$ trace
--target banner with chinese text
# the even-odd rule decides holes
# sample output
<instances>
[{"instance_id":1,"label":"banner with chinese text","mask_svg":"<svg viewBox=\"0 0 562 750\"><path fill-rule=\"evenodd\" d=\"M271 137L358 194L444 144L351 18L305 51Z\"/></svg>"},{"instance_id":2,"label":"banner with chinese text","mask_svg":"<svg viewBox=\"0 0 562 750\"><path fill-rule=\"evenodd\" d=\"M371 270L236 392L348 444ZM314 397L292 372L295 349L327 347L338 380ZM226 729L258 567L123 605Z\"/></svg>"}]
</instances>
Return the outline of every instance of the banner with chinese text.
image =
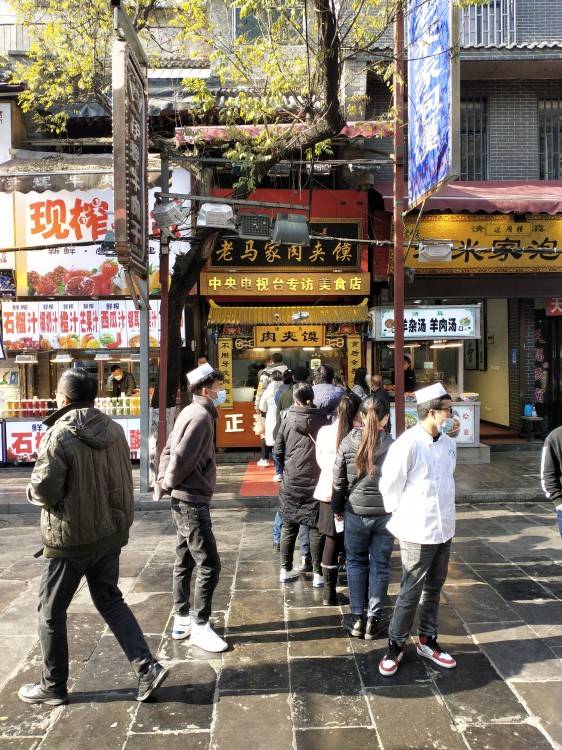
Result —
<instances>
[{"instance_id":1,"label":"banner with chinese text","mask_svg":"<svg viewBox=\"0 0 562 750\"><path fill-rule=\"evenodd\" d=\"M306 273L225 273L201 272L200 279L200 293L204 295L229 296L251 296L269 293L279 296L339 295L346 294L368 295L370 290L370 277L368 273L328 273L324 274Z\"/></svg>"},{"instance_id":2,"label":"banner with chinese text","mask_svg":"<svg viewBox=\"0 0 562 750\"><path fill-rule=\"evenodd\" d=\"M481 309L479 305L469 305L465 306L449 306L433 307L419 306L404 308L403 330L405 339L434 339L438 338L457 339L479 339L481 335ZM395 328L394 309L390 307L379 307L370 311L373 321L372 337L378 340L394 340Z\"/></svg>"},{"instance_id":3,"label":"banner with chinese text","mask_svg":"<svg viewBox=\"0 0 562 750\"><path fill-rule=\"evenodd\" d=\"M416 247L412 246L405 254L405 264L419 274L494 273L515 273L560 272L562 268L562 216L528 215L526 222L517 222L509 215L495 216L453 215L422 216L413 240L449 240L453 242L452 258L450 262L421 261ZM406 245L412 237L415 225L415 217L405 219L405 233ZM392 253L390 262L392 271Z\"/></svg>"},{"instance_id":4,"label":"banner with chinese text","mask_svg":"<svg viewBox=\"0 0 562 750\"><path fill-rule=\"evenodd\" d=\"M223 406L230 407L233 403L233 387L232 372L233 368L232 361L233 343L232 338L220 337L217 342L218 348L218 369L224 374L224 387L227 396Z\"/></svg>"},{"instance_id":5,"label":"banner with chinese text","mask_svg":"<svg viewBox=\"0 0 562 750\"><path fill-rule=\"evenodd\" d=\"M24 421L11 422L5 421L6 449L6 463L33 462L37 459L37 454L41 441L44 436L47 429L40 419L28 422Z\"/></svg>"},{"instance_id":6,"label":"banner with chinese text","mask_svg":"<svg viewBox=\"0 0 562 750\"><path fill-rule=\"evenodd\" d=\"M347 336L347 381L349 386L352 387L354 381L356 370L361 367L362 359L362 355L361 336Z\"/></svg>"},{"instance_id":7,"label":"banner with chinese text","mask_svg":"<svg viewBox=\"0 0 562 750\"><path fill-rule=\"evenodd\" d=\"M299 267L304 269L335 268L359 269L361 258L360 251L361 245L357 242L349 242L361 237L361 221L333 221L329 220L317 221L310 222L310 233L314 234L346 238L332 240L319 237L312 237L309 245L286 245L272 242L267 239L224 238L212 255L211 267L254 268L288 267L292 268Z\"/></svg>"},{"instance_id":8,"label":"banner with chinese text","mask_svg":"<svg viewBox=\"0 0 562 750\"><path fill-rule=\"evenodd\" d=\"M315 347L324 345L325 331L325 326L313 324L307 325L277 325L274 324L265 326L254 326L254 339L256 348L260 348Z\"/></svg>"}]
</instances>

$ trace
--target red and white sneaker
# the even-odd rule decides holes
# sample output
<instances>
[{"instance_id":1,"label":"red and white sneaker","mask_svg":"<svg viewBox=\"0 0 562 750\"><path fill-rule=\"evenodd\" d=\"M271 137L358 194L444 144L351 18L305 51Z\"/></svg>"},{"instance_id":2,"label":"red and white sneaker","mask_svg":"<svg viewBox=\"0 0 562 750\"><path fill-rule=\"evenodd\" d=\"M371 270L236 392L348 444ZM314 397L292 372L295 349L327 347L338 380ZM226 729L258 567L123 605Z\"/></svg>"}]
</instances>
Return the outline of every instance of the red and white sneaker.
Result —
<instances>
[{"instance_id":1,"label":"red and white sneaker","mask_svg":"<svg viewBox=\"0 0 562 750\"><path fill-rule=\"evenodd\" d=\"M456 660L449 654L442 649L438 643L436 637L431 637L420 635L416 648L418 654L432 661L439 666L449 669L456 667Z\"/></svg>"},{"instance_id":2,"label":"red and white sneaker","mask_svg":"<svg viewBox=\"0 0 562 750\"><path fill-rule=\"evenodd\" d=\"M393 640L389 640L389 645L387 651L379 662L379 670L380 674L386 677L393 676L397 671L403 656L403 647Z\"/></svg>"}]
</instances>

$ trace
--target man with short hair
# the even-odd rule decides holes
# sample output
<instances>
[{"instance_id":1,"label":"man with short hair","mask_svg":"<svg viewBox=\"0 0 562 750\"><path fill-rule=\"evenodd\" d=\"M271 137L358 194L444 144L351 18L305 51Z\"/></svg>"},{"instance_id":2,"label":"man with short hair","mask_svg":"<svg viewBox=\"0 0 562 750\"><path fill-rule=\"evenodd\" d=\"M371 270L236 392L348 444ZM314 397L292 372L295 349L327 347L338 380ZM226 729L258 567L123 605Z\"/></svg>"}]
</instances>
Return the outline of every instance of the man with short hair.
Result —
<instances>
[{"instance_id":1,"label":"man with short hair","mask_svg":"<svg viewBox=\"0 0 562 750\"><path fill-rule=\"evenodd\" d=\"M127 542L133 518L133 486L129 447L121 426L94 407L98 382L83 368L68 369L60 378L57 388L57 402L59 409L45 420L48 429L41 443L27 492L28 501L41 507L41 531L45 561L39 592L39 636L43 660L42 676L39 683L23 685L17 694L23 702L60 705L68 702L67 682L69 674L67 632L67 610L82 579L86 578L94 604L114 634L138 676L137 701L145 701L163 681L168 673L152 656L135 617L124 601L118 586L120 551Z\"/></svg>"},{"instance_id":2,"label":"man with short hair","mask_svg":"<svg viewBox=\"0 0 562 750\"><path fill-rule=\"evenodd\" d=\"M123 370L120 364L113 364L110 369L111 373L107 380L106 389L110 397L119 397L123 394L130 397L136 389L136 382L132 373Z\"/></svg>"},{"instance_id":3,"label":"man with short hair","mask_svg":"<svg viewBox=\"0 0 562 750\"><path fill-rule=\"evenodd\" d=\"M314 371L314 383L313 387L314 397L314 404L316 407L324 410L330 419L334 418L339 403L345 392L345 388L334 385L334 369L329 365L322 365Z\"/></svg>"},{"instance_id":4,"label":"man with short hair","mask_svg":"<svg viewBox=\"0 0 562 750\"><path fill-rule=\"evenodd\" d=\"M171 495L172 516L176 529L176 556L173 573L174 619L171 638L179 640L191 636L191 644L210 652L223 652L229 645L211 628L212 597L219 579L221 564L213 531L209 506L216 486L216 462L214 440L214 428L218 413L216 407L226 400L226 392L223 387L224 375L207 363L186 374L194 401L182 410L161 456L155 494L157 500L166 493ZM196 578L192 608L190 604L191 577L196 568Z\"/></svg>"},{"instance_id":5,"label":"man with short hair","mask_svg":"<svg viewBox=\"0 0 562 750\"><path fill-rule=\"evenodd\" d=\"M395 674L402 660L404 644L408 638L420 600L417 653L442 667L451 668L456 666L456 660L443 650L437 640L439 598L447 576L451 542L455 532L455 494L454 473L456 462L456 443L447 435L454 427L451 399L440 382L417 391L416 395L419 423L406 431L391 445L383 466L379 487L386 511L393 514L386 527L400 542L402 566L402 577L400 590L389 627L389 647L379 664L379 672L387 678Z\"/></svg>"},{"instance_id":6,"label":"man with short hair","mask_svg":"<svg viewBox=\"0 0 562 750\"><path fill-rule=\"evenodd\" d=\"M545 440L541 457L541 485L547 499L554 503L555 509L557 513L557 520L559 531L562 537L562 427L557 427L548 434Z\"/></svg>"},{"instance_id":7,"label":"man with short hair","mask_svg":"<svg viewBox=\"0 0 562 750\"><path fill-rule=\"evenodd\" d=\"M374 374L371 378L371 396L378 400L385 401L388 408L389 417L384 429L390 435L392 427L390 415L390 400L388 394L383 385L383 379L381 374Z\"/></svg>"},{"instance_id":8,"label":"man with short hair","mask_svg":"<svg viewBox=\"0 0 562 750\"><path fill-rule=\"evenodd\" d=\"M207 364L208 362L206 355L201 355L197 357L196 365L198 367L204 364Z\"/></svg>"}]
</instances>

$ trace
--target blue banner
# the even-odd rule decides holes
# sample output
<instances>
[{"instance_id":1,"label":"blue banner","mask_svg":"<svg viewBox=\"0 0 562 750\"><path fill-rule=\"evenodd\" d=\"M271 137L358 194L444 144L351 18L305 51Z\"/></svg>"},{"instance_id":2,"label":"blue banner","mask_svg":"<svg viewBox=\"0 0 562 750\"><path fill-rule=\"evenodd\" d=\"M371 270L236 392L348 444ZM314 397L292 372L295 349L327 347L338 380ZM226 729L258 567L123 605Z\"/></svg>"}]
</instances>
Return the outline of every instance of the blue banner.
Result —
<instances>
[{"instance_id":1,"label":"blue banner","mask_svg":"<svg viewBox=\"0 0 562 750\"><path fill-rule=\"evenodd\" d=\"M407 17L408 47L408 196L410 209L418 204L456 173L456 108L458 104L458 93L456 71L458 59L453 53L455 43L452 26L452 0L409 0Z\"/></svg>"}]
</instances>

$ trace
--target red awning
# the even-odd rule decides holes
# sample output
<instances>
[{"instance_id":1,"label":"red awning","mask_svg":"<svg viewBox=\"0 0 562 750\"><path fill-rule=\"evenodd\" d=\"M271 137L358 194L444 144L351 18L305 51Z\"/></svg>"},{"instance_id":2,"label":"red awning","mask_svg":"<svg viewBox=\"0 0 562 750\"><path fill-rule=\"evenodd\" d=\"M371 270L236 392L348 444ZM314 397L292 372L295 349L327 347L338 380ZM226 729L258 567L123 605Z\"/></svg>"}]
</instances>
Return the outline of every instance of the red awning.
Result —
<instances>
[{"instance_id":1,"label":"red awning","mask_svg":"<svg viewBox=\"0 0 562 750\"><path fill-rule=\"evenodd\" d=\"M455 213L483 211L489 213L497 212L506 213L542 213L553 214L562 213L562 181L513 181L451 182L429 198L425 206L425 211L439 210ZM386 211L392 212L393 207L392 182L380 182L373 187L383 196Z\"/></svg>"},{"instance_id":2,"label":"red awning","mask_svg":"<svg viewBox=\"0 0 562 750\"><path fill-rule=\"evenodd\" d=\"M175 128L175 144L192 143L199 138L205 141L232 141L233 127L229 126L187 126ZM392 135L392 123L385 121L368 121L364 122L349 122L338 135L349 139L360 138L386 137ZM235 128L249 136L257 136L265 130L264 126L240 125ZM270 131L278 130L282 132L291 129L298 131L304 128L304 124L279 124L267 126Z\"/></svg>"}]
</instances>

